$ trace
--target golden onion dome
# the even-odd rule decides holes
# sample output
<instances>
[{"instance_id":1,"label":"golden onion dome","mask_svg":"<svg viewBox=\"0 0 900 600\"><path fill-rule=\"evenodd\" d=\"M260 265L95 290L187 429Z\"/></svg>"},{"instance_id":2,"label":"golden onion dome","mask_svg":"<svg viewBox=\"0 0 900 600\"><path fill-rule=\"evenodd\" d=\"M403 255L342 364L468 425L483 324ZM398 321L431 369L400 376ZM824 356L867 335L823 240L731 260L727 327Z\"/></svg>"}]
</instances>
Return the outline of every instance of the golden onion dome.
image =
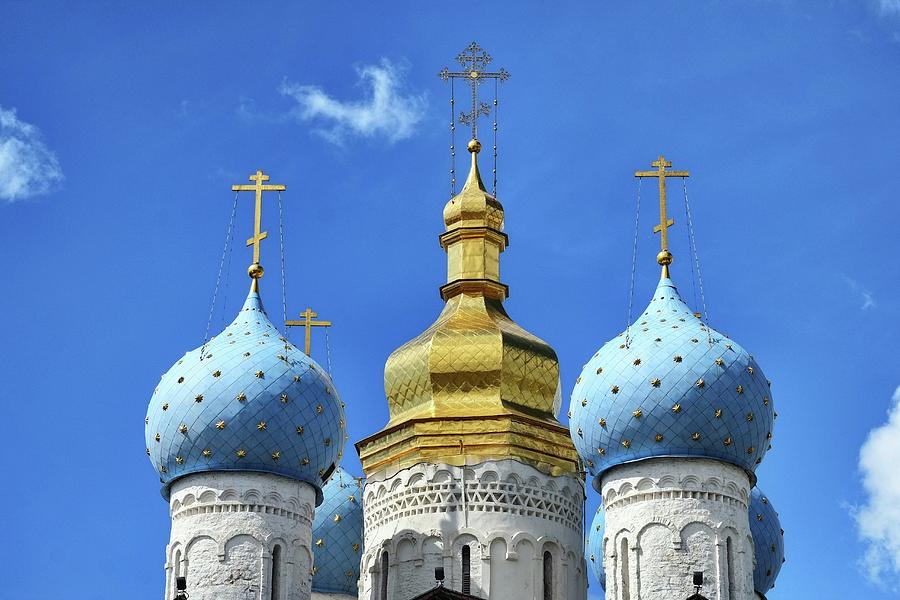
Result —
<instances>
[{"instance_id":1,"label":"golden onion dome","mask_svg":"<svg viewBox=\"0 0 900 600\"><path fill-rule=\"evenodd\" d=\"M471 170L463 188L444 208L445 231L439 239L448 256L448 279L440 291L446 305L436 321L424 332L395 350L386 361L384 378L391 419L382 431L356 444L367 475L383 470L394 471L423 461L460 465L490 459L515 458L552 474L577 472L578 459L566 428L557 421L561 398L557 354L548 344L513 322L502 305L509 289L500 280L499 257L509 242L503 230L503 206L486 191L478 170L477 155L481 145L475 140L468 145L472 156Z\"/></svg>"}]
</instances>

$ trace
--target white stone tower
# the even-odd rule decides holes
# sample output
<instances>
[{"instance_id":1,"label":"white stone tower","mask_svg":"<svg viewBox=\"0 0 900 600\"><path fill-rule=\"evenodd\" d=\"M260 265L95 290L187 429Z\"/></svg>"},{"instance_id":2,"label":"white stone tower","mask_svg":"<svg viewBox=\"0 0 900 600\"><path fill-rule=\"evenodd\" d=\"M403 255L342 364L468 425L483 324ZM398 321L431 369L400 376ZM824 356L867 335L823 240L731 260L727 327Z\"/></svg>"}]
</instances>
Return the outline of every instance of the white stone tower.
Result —
<instances>
[{"instance_id":1,"label":"white stone tower","mask_svg":"<svg viewBox=\"0 0 900 600\"><path fill-rule=\"evenodd\" d=\"M385 367L385 388L392 419L380 432L356 444L367 479L364 492L365 553L361 562L360 600L408 599L435 587L435 567L444 567L446 587L491 600L585 600L586 578L582 546L583 481L579 476L579 463L567 430L556 420L560 405L558 364L554 349L513 322L502 307L508 288L499 280L499 256L507 244L501 203L485 191L477 166L478 141L469 143L472 166L463 190L447 203L443 213L447 231L439 239L448 256L448 283L440 289L446 307L431 328L393 352Z\"/></svg>"},{"instance_id":2,"label":"white stone tower","mask_svg":"<svg viewBox=\"0 0 900 600\"><path fill-rule=\"evenodd\" d=\"M169 502L172 522L170 542L166 550L166 600L175 599L177 577L185 577L191 600L309 600L312 562L311 529L315 507L322 499L321 486L335 468L345 437L342 405L328 375L302 351L290 344L268 319L259 296L258 281L264 271L259 264L260 195L268 178L260 172L250 178L256 181L257 208L251 290L241 311L225 330L199 348L187 353L163 376L150 401L145 422L147 453L159 474L164 498Z\"/></svg>"},{"instance_id":3,"label":"white stone tower","mask_svg":"<svg viewBox=\"0 0 900 600\"><path fill-rule=\"evenodd\" d=\"M666 214L664 177L688 174L664 171L670 164L660 157L652 174L660 177L662 250L658 256L662 277L647 310L624 332L606 344L586 363L572 394L570 430L578 452L589 468L594 487L601 495L605 522L591 531L589 561L604 563L606 600L669 600L693 594L692 573L702 571L705 580L700 593L711 600L753 600L767 591L774 577L753 580L755 565L772 557L756 557L749 516L755 469L768 449L775 415L768 382L753 357L732 340L709 327L682 300L668 274L672 256L667 247L666 228L673 224Z\"/></svg>"}]
</instances>

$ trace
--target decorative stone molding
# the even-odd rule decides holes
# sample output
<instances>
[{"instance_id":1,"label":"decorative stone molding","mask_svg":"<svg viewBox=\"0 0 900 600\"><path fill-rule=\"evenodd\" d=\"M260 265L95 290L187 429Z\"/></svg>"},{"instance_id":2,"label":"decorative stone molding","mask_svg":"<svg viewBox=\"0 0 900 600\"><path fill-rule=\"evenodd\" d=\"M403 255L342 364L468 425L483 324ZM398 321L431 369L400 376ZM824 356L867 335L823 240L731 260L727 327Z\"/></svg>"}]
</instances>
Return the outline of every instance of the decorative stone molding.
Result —
<instances>
[{"instance_id":1,"label":"decorative stone molding","mask_svg":"<svg viewBox=\"0 0 900 600\"><path fill-rule=\"evenodd\" d=\"M481 512L507 513L530 517L535 517L562 524L576 531L581 532L583 491L572 485L558 484L556 480L575 480L571 478L542 476L514 471L506 473L501 481L497 470L484 466L491 463L482 463L479 468L465 468L465 499L463 495L463 477L454 477L450 470L461 470L453 467L436 469L428 475L414 468L400 473L392 481L367 484L364 504L366 529L380 527L395 520L426 513Z\"/></svg>"}]
</instances>

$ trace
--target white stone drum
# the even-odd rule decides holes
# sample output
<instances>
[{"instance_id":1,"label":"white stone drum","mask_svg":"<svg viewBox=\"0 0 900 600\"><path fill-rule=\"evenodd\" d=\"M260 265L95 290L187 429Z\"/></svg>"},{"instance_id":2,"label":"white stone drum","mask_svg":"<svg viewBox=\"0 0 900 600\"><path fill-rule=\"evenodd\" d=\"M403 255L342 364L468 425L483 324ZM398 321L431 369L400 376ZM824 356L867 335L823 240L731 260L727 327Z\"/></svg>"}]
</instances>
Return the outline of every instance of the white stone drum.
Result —
<instances>
[{"instance_id":1,"label":"white stone drum","mask_svg":"<svg viewBox=\"0 0 900 600\"><path fill-rule=\"evenodd\" d=\"M173 482L170 495L171 539L167 549L166 572L166 600L172 600L176 596L175 581L177 576L185 576L191 600L310 600L311 563L311 529L316 497L315 489L306 483L271 474L242 472L208 472L186 476Z\"/></svg>"},{"instance_id":2,"label":"white stone drum","mask_svg":"<svg viewBox=\"0 0 900 600\"><path fill-rule=\"evenodd\" d=\"M586 569L583 556L582 523L584 483L575 476L549 476L536 469L514 460L498 460L462 467L422 463L387 477L376 473L369 476L364 489L365 551L361 563L360 600L408 599L435 587L434 567L444 567L446 587L491 600L543 600L547 592L552 600L584 600L586 596Z\"/></svg>"},{"instance_id":3,"label":"white stone drum","mask_svg":"<svg viewBox=\"0 0 900 600\"><path fill-rule=\"evenodd\" d=\"M687 598L693 593L692 572L703 571L705 580L700 594L711 600L756 600L753 585L753 543L749 527L748 511L750 480L745 470L727 463L701 458L654 458L616 466L603 474L602 493L606 518L603 556L606 575L606 600L668 600L679 597Z\"/></svg>"}]
</instances>

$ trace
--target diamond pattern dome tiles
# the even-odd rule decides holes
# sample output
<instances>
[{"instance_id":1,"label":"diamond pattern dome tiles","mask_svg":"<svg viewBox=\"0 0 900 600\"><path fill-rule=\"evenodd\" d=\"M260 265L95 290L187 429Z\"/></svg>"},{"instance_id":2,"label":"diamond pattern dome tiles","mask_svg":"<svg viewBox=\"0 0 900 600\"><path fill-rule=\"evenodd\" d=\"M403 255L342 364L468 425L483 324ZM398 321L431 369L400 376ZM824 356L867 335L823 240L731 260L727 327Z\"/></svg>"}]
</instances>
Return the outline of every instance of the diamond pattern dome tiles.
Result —
<instances>
[{"instance_id":1,"label":"diamond pattern dome tiles","mask_svg":"<svg viewBox=\"0 0 900 600\"><path fill-rule=\"evenodd\" d=\"M771 503L759 488L754 487L751 491L749 514L750 528L754 543L755 564L754 569L754 590L764 596L774 585L784 560L784 550L783 531L777 514Z\"/></svg>"},{"instance_id":2,"label":"diamond pattern dome tiles","mask_svg":"<svg viewBox=\"0 0 900 600\"><path fill-rule=\"evenodd\" d=\"M752 356L734 341L706 326L685 304L671 280L665 277L660 282L647 309L630 328L628 344L624 333L605 344L586 364L573 390L570 408L570 432L578 452L594 479L594 487L599 489L599 476L608 469L619 464L655 456L703 456L733 463L752 473L769 448L774 418L774 408L767 380Z\"/></svg>"},{"instance_id":3,"label":"diamond pattern dome tiles","mask_svg":"<svg viewBox=\"0 0 900 600\"><path fill-rule=\"evenodd\" d=\"M316 510L312 533L314 557L314 572L312 580L313 592L347 594L355 597L358 593L357 584L359 577L360 559L363 549L362 483L338 467L323 489L324 500Z\"/></svg>"},{"instance_id":4,"label":"diamond pattern dome tiles","mask_svg":"<svg viewBox=\"0 0 900 600\"><path fill-rule=\"evenodd\" d=\"M284 339L267 317L257 292L251 292L236 319L220 334L203 347L189 352L163 376L149 403L145 426L147 452L162 481L164 494L173 480L187 474L206 471L250 471L274 473L310 483L318 489L339 458L345 438L343 407L329 376L311 359Z\"/></svg>"},{"instance_id":5,"label":"diamond pattern dome tiles","mask_svg":"<svg viewBox=\"0 0 900 600\"><path fill-rule=\"evenodd\" d=\"M588 531L588 536L586 542L586 556L589 567L595 578L599 583L602 589L606 590L605 573L603 562L603 540L605 532L604 512L601 505L597 510Z\"/></svg>"}]
</instances>

